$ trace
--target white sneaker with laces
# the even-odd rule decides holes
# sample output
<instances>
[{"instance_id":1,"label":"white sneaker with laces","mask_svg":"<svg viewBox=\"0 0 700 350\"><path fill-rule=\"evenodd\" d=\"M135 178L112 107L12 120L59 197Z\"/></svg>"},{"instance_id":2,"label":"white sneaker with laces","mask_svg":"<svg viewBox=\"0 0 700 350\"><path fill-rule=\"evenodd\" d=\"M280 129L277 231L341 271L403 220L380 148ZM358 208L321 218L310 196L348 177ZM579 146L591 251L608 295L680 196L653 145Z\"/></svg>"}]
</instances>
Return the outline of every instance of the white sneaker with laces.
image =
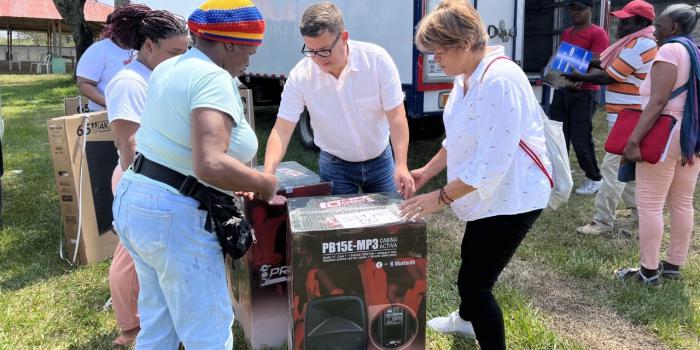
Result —
<instances>
[{"instance_id":1,"label":"white sneaker with laces","mask_svg":"<svg viewBox=\"0 0 700 350\"><path fill-rule=\"evenodd\" d=\"M444 334L457 334L469 338L476 338L474 330L471 322L463 320L459 315L458 311L454 311L448 317L437 317L432 319L427 322L427 326L434 331Z\"/></svg>"},{"instance_id":2,"label":"white sneaker with laces","mask_svg":"<svg viewBox=\"0 0 700 350\"><path fill-rule=\"evenodd\" d=\"M575 192L580 195L591 195L597 193L600 188L602 184L602 180L597 181L589 179L586 179L582 185L578 188L577 188Z\"/></svg>"}]
</instances>

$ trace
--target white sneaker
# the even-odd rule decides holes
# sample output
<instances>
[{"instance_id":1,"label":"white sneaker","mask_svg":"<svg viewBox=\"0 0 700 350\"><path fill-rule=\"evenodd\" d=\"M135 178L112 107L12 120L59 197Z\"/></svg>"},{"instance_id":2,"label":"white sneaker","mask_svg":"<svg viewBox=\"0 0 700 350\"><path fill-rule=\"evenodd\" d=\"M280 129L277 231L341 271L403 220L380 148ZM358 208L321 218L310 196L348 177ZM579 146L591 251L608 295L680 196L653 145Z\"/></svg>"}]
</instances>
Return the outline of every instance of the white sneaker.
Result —
<instances>
[{"instance_id":1,"label":"white sneaker","mask_svg":"<svg viewBox=\"0 0 700 350\"><path fill-rule=\"evenodd\" d=\"M607 233L612 231L612 227L607 227L600 224L594 221L586 225L578 227L576 230L579 234L595 236Z\"/></svg>"},{"instance_id":2,"label":"white sneaker","mask_svg":"<svg viewBox=\"0 0 700 350\"><path fill-rule=\"evenodd\" d=\"M458 311L454 311L448 317L437 317L432 319L427 322L428 327L433 330L443 334L457 334L469 338L476 338L474 330L471 322L463 320L459 315Z\"/></svg>"},{"instance_id":3,"label":"white sneaker","mask_svg":"<svg viewBox=\"0 0 700 350\"><path fill-rule=\"evenodd\" d=\"M591 195L597 193L600 188L602 184L602 180L597 181L589 179L586 179L582 185L578 188L577 188L575 192L580 195Z\"/></svg>"}]
</instances>

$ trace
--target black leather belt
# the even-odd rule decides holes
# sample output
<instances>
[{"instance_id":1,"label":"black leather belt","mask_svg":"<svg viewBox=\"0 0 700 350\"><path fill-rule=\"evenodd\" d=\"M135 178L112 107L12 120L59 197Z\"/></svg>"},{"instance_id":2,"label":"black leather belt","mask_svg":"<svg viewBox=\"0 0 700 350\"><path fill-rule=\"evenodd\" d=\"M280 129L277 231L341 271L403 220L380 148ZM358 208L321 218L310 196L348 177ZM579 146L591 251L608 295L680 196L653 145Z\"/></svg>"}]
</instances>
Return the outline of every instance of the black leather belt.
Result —
<instances>
[{"instance_id":1,"label":"black leather belt","mask_svg":"<svg viewBox=\"0 0 700 350\"><path fill-rule=\"evenodd\" d=\"M207 209L211 195L220 196L231 197L231 196L205 185L200 182L193 176L187 176L160 164L147 159L143 154L137 153L132 167L132 171L175 188L182 195L194 198L200 202L200 209Z\"/></svg>"}]
</instances>

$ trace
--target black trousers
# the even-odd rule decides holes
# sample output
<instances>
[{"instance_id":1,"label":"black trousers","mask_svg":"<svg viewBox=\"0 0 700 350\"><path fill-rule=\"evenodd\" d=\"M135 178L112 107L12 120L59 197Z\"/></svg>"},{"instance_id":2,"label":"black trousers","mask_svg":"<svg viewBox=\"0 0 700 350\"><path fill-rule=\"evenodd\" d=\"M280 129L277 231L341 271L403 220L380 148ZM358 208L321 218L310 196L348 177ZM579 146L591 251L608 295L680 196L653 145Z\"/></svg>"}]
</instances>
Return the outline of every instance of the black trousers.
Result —
<instances>
[{"instance_id":1,"label":"black trousers","mask_svg":"<svg viewBox=\"0 0 700 350\"><path fill-rule=\"evenodd\" d=\"M481 348L485 350L498 349L506 349L504 324L501 310L492 293L493 288L499 276L511 259L520 244L543 210L536 210L530 212L512 215L505 215L486 218L468 222L466 228L461 248L461 255L462 261L457 282L461 301L459 309L460 318L471 321Z\"/></svg>"},{"instance_id":2,"label":"black trousers","mask_svg":"<svg viewBox=\"0 0 700 350\"><path fill-rule=\"evenodd\" d=\"M598 181L602 179L599 167L596 159L595 150L592 134L593 127L592 120L597 104L597 92L593 91L589 91L569 90L561 88L555 90L552 102L549 108L549 117L553 120L559 121L563 123L563 129L568 151L570 143L573 146L580 168L584 171L587 178Z\"/></svg>"}]
</instances>

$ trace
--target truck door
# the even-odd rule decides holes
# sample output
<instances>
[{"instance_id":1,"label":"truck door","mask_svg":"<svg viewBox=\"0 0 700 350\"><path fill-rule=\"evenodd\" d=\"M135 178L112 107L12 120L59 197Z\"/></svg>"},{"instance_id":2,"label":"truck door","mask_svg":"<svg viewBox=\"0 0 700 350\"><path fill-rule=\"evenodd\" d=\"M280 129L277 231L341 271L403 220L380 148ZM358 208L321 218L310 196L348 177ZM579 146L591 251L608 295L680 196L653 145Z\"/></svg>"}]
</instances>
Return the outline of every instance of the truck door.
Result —
<instances>
[{"instance_id":1,"label":"truck door","mask_svg":"<svg viewBox=\"0 0 700 350\"><path fill-rule=\"evenodd\" d=\"M490 0L470 0L480 14L489 35L489 45L500 45L504 46L505 52L509 57L519 63L522 59L520 47L522 40L518 34L518 20L521 16L523 9L519 6L522 0L500 0L496 1Z\"/></svg>"},{"instance_id":2,"label":"truck door","mask_svg":"<svg viewBox=\"0 0 700 350\"><path fill-rule=\"evenodd\" d=\"M417 53L416 66L416 84L406 89L408 111L410 116L409 123L413 134L419 133L428 137L435 136L441 133L441 129L435 127L437 123L428 117L440 116L444 108L452 86L453 77L446 76L434 59L434 55L429 53ZM525 9L516 7L523 0L470 0L471 4L476 8L489 32L489 45L503 45L507 55L518 62L522 60L521 45L517 40L523 40L517 36L517 20ZM441 0L417 0L416 8L421 8L415 20L419 20L436 8Z\"/></svg>"}]
</instances>

